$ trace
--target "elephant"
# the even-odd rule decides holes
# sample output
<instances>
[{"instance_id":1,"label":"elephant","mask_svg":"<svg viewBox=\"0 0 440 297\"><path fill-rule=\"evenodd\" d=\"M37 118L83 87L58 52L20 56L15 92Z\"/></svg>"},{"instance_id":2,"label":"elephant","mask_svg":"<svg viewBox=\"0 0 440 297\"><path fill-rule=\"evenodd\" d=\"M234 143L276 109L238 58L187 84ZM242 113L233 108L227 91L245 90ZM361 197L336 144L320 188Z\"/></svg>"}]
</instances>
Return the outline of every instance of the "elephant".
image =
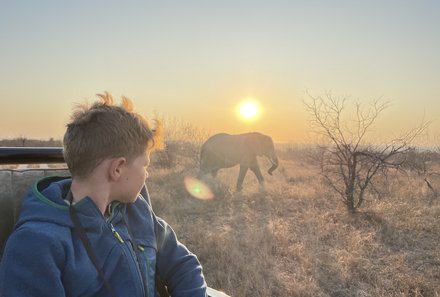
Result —
<instances>
[{"instance_id":1,"label":"elephant","mask_svg":"<svg viewBox=\"0 0 440 297\"><path fill-rule=\"evenodd\" d=\"M264 178L262 174L257 160L257 156L266 156L272 164L268 171L270 175L278 166L278 158L275 152L273 141L271 137L258 132L247 133L234 135L224 133L216 134L207 139L201 148L200 159L200 171L202 175L210 174L215 178L219 169L232 167L240 163L240 170L236 186L237 193L241 191L243 182L248 169L250 169L256 176L260 185L260 189L265 189Z\"/></svg>"}]
</instances>

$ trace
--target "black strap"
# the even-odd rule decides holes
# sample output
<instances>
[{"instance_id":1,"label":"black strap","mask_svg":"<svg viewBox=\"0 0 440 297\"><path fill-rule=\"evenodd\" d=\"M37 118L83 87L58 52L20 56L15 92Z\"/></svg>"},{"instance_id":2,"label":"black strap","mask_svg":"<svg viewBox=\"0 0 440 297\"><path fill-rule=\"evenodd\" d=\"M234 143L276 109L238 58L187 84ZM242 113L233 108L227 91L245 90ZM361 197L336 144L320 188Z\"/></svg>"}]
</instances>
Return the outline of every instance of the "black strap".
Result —
<instances>
[{"instance_id":1,"label":"black strap","mask_svg":"<svg viewBox=\"0 0 440 297\"><path fill-rule=\"evenodd\" d=\"M167 297L171 296L168 291L168 289L165 283L161 277L156 273L155 279L156 289L160 297Z\"/></svg>"},{"instance_id":2,"label":"black strap","mask_svg":"<svg viewBox=\"0 0 440 297\"><path fill-rule=\"evenodd\" d=\"M73 206L73 196L70 190L65 198L70 202L69 210L70 216L74 224L74 230L77 235L81 240L86 250L88 255L94 266L101 280L103 281L104 285L112 297L116 297L116 296L110 285L110 284L103 271L94 252L90 242L88 238L84 229L81 224L75 208Z\"/></svg>"}]
</instances>

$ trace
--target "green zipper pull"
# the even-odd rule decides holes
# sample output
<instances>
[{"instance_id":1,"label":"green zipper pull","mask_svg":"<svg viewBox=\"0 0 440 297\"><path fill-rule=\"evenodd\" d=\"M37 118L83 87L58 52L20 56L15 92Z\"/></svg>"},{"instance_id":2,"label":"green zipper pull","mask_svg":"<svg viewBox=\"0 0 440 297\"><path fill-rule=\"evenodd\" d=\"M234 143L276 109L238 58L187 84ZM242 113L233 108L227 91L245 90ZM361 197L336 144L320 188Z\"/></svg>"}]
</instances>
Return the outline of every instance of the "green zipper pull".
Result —
<instances>
[{"instance_id":1,"label":"green zipper pull","mask_svg":"<svg viewBox=\"0 0 440 297\"><path fill-rule=\"evenodd\" d=\"M113 225L113 224L110 223L111 229L115 237L122 243L124 243L124 241L120 235L115 229Z\"/></svg>"}]
</instances>

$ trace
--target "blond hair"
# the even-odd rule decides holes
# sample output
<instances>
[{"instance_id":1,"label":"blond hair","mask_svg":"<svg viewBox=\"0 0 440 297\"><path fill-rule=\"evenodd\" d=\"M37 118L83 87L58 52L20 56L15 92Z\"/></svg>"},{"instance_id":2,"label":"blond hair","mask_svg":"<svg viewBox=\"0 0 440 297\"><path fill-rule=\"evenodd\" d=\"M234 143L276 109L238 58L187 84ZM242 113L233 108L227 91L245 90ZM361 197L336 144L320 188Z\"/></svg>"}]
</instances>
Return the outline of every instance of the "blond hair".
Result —
<instances>
[{"instance_id":1,"label":"blond hair","mask_svg":"<svg viewBox=\"0 0 440 297\"><path fill-rule=\"evenodd\" d=\"M146 152L162 146L161 138L162 128L160 122L156 120L156 126L154 130L150 128L145 118L139 114L133 111L133 104L131 100L122 96L122 103L118 106L114 104L113 98L107 91L103 94L96 94L101 99L91 105L83 104L76 107L67 126L63 141L64 150L63 151L64 157L72 176L86 176L93 171L94 168L105 159L117 157L125 157L129 163L137 157Z\"/></svg>"}]
</instances>

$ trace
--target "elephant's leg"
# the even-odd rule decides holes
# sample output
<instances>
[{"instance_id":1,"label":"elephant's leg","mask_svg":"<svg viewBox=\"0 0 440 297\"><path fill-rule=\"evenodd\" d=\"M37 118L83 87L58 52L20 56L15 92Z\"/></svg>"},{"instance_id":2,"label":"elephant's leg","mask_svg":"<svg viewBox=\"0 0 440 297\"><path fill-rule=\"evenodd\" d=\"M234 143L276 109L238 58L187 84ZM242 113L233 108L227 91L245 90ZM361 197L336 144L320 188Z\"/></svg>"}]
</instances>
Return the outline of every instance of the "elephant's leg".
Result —
<instances>
[{"instance_id":1,"label":"elephant's leg","mask_svg":"<svg viewBox=\"0 0 440 297\"><path fill-rule=\"evenodd\" d=\"M248 168L247 166L241 165L240 166L240 170L239 175L237 181L236 189L238 192L242 190L242 186L244 179L245 176L247 172Z\"/></svg>"},{"instance_id":2,"label":"elephant's leg","mask_svg":"<svg viewBox=\"0 0 440 297\"><path fill-rule=\"evenodd\" d=\"M258 163L256 164L250 168L251 170L256 176L260 185L260 190L263 191L265 190L265 185L264 178L258 165Z\"/></svg>"}]
</instances>

